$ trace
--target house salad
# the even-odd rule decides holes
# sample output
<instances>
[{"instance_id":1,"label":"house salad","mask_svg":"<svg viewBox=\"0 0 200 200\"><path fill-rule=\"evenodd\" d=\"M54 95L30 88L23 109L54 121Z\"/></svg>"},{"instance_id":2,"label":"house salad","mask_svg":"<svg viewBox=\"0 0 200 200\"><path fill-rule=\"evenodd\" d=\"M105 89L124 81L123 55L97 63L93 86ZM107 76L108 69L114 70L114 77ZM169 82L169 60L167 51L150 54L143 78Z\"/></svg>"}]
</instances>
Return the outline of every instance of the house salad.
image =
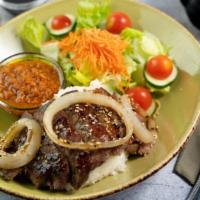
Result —
<instances>
[{"instance_id":1,"label":"house salad","mask_svg":"<svg viewBox=\"0 0 200 200\"><path fill-rule=\"evenodd\" d=\"M170 86L176 78L178 71L173 60L168 54L168 48L154 35L146 31L139 30L134 28L134 21L125 13L120 11L116 12L111 10L111 0L95 1L86 0L79 2L76 14L68 13L59 13L58 15L52 16L44 23L39 21L32 17L27 18L19 29L18 34L22 41L26 51L36 51L54 59L61 65L65 76L66 86L88 86L94 80L99 80L109 91L121 94L128 93L132 100L136 102L140 107L151 114L155 109L153 97L170 92Z\"/></svg>"}]
</instances>

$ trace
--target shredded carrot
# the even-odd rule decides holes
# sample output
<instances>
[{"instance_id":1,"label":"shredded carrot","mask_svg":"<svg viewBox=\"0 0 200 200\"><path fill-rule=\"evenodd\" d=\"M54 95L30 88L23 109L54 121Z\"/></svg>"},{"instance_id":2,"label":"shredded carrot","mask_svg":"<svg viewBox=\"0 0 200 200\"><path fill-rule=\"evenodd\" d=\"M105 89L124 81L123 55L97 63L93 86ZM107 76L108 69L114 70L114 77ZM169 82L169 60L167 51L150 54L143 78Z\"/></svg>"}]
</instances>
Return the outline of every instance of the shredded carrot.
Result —
<instances>
[{"instance_id":1,"label":"shredded carrot","mask_svg":"<svg viewBox=\"0 0 200 200\"><path fill-rule=\"evenodd\" d=\"M81 69L82 64L87 64L91 69L93 75L97 77L99 75L106 73L116 74L127 75L127 67L126 69L123 53L126 48L128 44L117 35L114 35L104 30L97 29L85 29L74 32L72 32L65 38L60 42L60 48L63 55L65 55L70 52L70 53L74 53L74 57L71 59L77 69Z\"/></svg>"}]
</instances>

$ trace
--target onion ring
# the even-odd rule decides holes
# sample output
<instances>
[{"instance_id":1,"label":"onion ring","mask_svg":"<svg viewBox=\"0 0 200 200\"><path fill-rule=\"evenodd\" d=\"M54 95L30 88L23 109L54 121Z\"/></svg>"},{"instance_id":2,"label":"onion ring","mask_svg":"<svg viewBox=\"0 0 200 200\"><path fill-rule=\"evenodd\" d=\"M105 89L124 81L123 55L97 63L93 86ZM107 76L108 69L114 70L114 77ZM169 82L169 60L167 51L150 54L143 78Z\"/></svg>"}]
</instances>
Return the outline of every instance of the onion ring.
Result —
<instances>
[{"instance_id":1,"label":"onion ring","mask_svg":"<svg viewBox=\"0 0 200 200\"><path fill-rule=\"evenodd\" d=\"M13 169L21 167L29 163L36 155L40 147L41 141L41 133L42 133L40 125L34 120L25 118L23 118L14 123L9 129L4 137L1 138L0 143L1 144L0 149L0 168L5 169ZM24 128L27 128L27 135L25 143L14 153L13 154L9 153L8 154L5 150L11 143L15 137L17 137Z\"/></svg>"},{"instance_id":2,"label":"onion ring","mask_svg":"<svg viewBox=\"0 0 200 200\"><path fill-rule=\"evenodd\" d=\"M137 116L136 112L133 111L129 98L128 99L127 95L123 95L121 98L121 102L127 110L130 116L130 118L132 122L130 123L134 124L133 129L133 131L135 135L141 142L145 143L149 143L153 142L154 138L150 131L146 128L145 124L140 121Z\"/></svg>"},{"instance_id":3,"label":"onion ring","mask_svg":"<svg viewBox=\"0 0 200 200\"><path fill-rule=\"evenodd\" d=\"M68 148L73 149L91 150L107 148L112 148L123 144L127 142L131 138L133 131L133 124L128 111L118 102L111 97L106 95L89 92L74 92L61 97L56 99L53 103L49 105L44 114L43 122L44 128L46 132L50 139L58 145ZM90 142L86 143L80 142L75 143L70 141L58 138L58 137L53 129L53 119L56 113L76 103L92 103L98 105L100 105L111 108L117 112L122 119L126 127L126 136L122 138L118 139L114 141L103 142Z\"/></svg>"}]
</instances>

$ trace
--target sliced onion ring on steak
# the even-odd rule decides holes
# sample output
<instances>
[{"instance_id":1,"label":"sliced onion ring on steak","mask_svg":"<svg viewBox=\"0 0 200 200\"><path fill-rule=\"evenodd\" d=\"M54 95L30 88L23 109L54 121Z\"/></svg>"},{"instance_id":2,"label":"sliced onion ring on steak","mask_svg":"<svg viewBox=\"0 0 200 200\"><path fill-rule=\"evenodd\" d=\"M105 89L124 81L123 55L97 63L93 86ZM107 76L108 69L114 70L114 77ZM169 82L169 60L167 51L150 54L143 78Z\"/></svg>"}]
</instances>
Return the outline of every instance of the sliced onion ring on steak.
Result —
<instances>
[{"instance_id":1,"label":"sliced onion ring on steak","mask_svg":"<svg viewBox=\"0 0 200 200\"><path fill-rule=\"evenodd\" d=\"M76 93L71 93L56 99L53 103L49 105L44 114L43 123L46 132L50 139L58 145L68 148L73 149L82 149L89 150L115 147L121 145L125 143L129 140L133 133L133 126L131 118L130 120L130 115L124 107L118 102L112 98L112 97L101 94L89 92L74 92ZM58 112L71 106L72 105L76 104L79 103L89 103L104 106L112 109L118 113L126 127L126 135L122 138L117 139L113 141L101 142L90 142L86 143L82 142L74 142L67 140L66 140L59 138L53 129L53 121L54 117Z\"/></svg>"},{"instance_id":2,"label":"sliced onion ring on steak","mask_svg":"<svg viewBox=\"0 0 200 200\"><path fill-rule=\"evenodd\" d=\"M137 116L136 112L133 111L129 98L128 99L127 95L123 95L121 98L121 102L127 110L129 114L131 121L132 124L134 124L133 129L133 131L135 135L141 142L146 143L151 143L154 139L154 138L151 132L146 128L145 124L142 123Z\"/></svg>"},{"instance_id":3,"label":"sliced onion ring on steak","mask_svg":"<svg viewBox=\"0 0 200 200\"><path fill-rule=\"evenodd\" d=\"M5 169L13 169L21 167L27 164L32 160L33 160L37 153L40 147L41 141L41 129L40 125L34 120L24 118L19 120L12 125L7 132L4 137L1 138L0 161L0 168ZM10 143L11 144L15 137L19 136L19 135L24 128L27 128L27 135L25 143L14 153L13 154L9 153L8 153L4 150L9 147Z\"/></svg>"}]
</instances>

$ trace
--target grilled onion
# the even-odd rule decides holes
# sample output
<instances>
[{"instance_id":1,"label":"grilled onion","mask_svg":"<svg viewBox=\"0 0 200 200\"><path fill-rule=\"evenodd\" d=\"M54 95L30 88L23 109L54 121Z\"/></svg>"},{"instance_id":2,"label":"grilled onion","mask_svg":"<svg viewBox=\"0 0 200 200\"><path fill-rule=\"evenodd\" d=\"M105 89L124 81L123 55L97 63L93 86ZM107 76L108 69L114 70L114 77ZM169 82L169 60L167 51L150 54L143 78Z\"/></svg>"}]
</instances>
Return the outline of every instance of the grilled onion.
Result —
<instances>
[{"instance_id":1,"label":"grilled onion","mask_svg":"<svg viewBox=\"0 0 200 200\"><path fill-rule=\"evenodd\" d=\"M74 92L76 93L71 93L61 97L55 100L46 110L44 114L43 123L46 132L50 139L58 145L72 149L82 149L89 150L115 147L121 145L125 143L129 140L132 135L133 131L133 125L130 114L127 111L122 105L111 97L101 94L94 93L90 92ZM64 140L59 138L58 137L53 129L53 119L56 113L57 113L62 110L67 108L72 105L76 104L79 103L90 103L100 105L111 108L117 112L122 119L126 127L126 136L122 138L118 139L114 141L102 142L90 142L86 143L80 142L76 142L76 143L68 140Z\"/></svg>"},{"instance_id":2,"label":"grilled onion","mask_svg":"<svg viewBox=\"0 0 200 200\"><path fill-rule=\"evenodd\" d=\"M132 124L134 124L133 129L133 131L135 135L141 142L146 143L151 143L154 139L154 138L151 132L146 128L145 124L140 121L137 116L136 112L134 112L130 103L130 101L127 96L128 95L124 95L121 97L121 101L124 106L127 110L129 114L131 121Z\"/></svg>"},{"instance_id":3,"label":"grilled onion","mask_svg":"<svg viewBox=\"0 0 200 200\"><path fill-rule=\"evenodd\" d=\"M0 160L0 168L5 169L13 169L21 167L25 165L31 161L34 158L40 147L41 141L41 128L40 126L35 120L29 119L24 118L19 120L12 125L9 129L6 134L2 139L1 137ZM15 137L19 136L20 132L25 128L27 128L27 135L26 139L25 144L20 147L19 148L16 152L12 154L5 151L5 149L9 147L9 146Z\"/></svg>"}]
</instances>

